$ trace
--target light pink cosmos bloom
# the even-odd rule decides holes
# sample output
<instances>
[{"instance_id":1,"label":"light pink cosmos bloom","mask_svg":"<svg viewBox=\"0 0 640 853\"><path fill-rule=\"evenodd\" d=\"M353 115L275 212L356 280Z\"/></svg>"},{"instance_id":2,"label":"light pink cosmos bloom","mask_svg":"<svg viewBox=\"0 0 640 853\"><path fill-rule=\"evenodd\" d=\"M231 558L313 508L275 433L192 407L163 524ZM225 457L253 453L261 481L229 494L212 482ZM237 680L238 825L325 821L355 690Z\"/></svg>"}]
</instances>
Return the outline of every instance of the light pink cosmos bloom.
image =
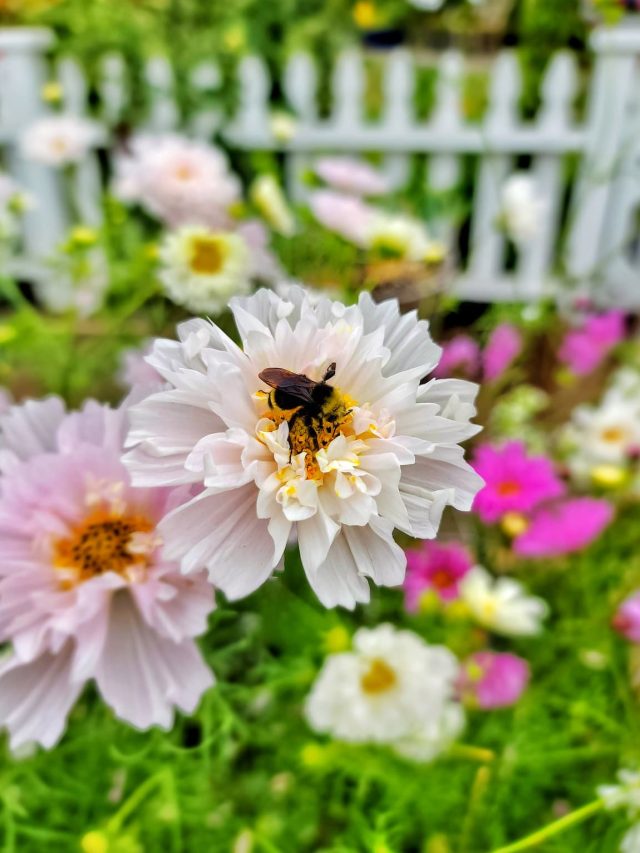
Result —
<instances>
[{"instance_id":1,"label":"light pink cosmos bloom","mask_svg":"<svg viewBox=\"0 0 640 853\"><path fill-rule=\"evenodd\" d=\"M433 539L423 542L420 548L407 551L407 572L404 583L406 609L412 613L418 609L421 597L427 590L433 590L444 601L455 600L459 595L458 583L474 565L470 555L465 547L458 543L439 543Z\"/></svg>"},{"instance_id":2,"label":"light pink cosmos bloom","mask_svg":"<svg viewBox=\"0 0 640 853\"><path fill-rule=\"evenodd\" d=\"M120 362L120 367L117 378L122 386L129 389L136 387L148 389L150 393L158 389L163 384L163 380L159 373L145 359L151 354L153 343L147 342L141 346L126 349L121 353Z\"/></svg>"},{"instance_id":3,"label":"light pink cosmos bloom","mask_svg":"<svg viewBox=\"0 0 640 853\"><path fill-rule=\"evenodd\" d=\"M507 323L502 323L493 330L484 349L482 356L484 379L488 381L492 381L500 377L517 357L522 349L522 336L520 330L514 325Z\"/></svg>"},{"instance_id":4,"label":"light pink cosmos bloom","mask_svg":"<svg viewBox=\"0 0 640 853\"><path fill-rule=\"evenodd\" d=\"M558 353L559 359L565 364L577 375L587 375L597 368L616 345L625 338L625 315L622 311L614 310L607 313L589 316L581 327L567 332Z\"/></svg>"},{"instance_id":5,"label":"light pink cosmos bloom","mask_svg":"<svg viewBox=\"0 0 640 853\"><path fill-rule=\"evenodd\" d=\"M471 464L479 475L485 480L485 486L475 498L473 509L483 521L491 523L499 520L508 512L528 512L541 503L563 495L566 489L554 471L553 463L545 457L528 455L524 442L512 441L498 447L487 444L482 445L477 448Z\"/></svg>"},{"instance_id":6,"label":"light pink cosmos bloom","mask_svg":"<svg viewBox=\"0 0 640 853\"><path fill-rule=\"evenodd\" d=\"M336 156L320 158L315 164L314 170L317 175L334 189L340 192L361 196L381 195L389 191L389 182L382 174L365 161L350 157L343 157Z\"/></svg>"},{"instance_id":7,"label":"light pink cosmos bloom","mask_svg":"<svg viewBox=\"0 0 640 853\"><path fill-rule=\"evenodd\" d=\"M62 401L54 397L16 407L0 419L2 434L0 500L0 642L12 642L12 652L0 662L0 721L9 731L12 749L34 741L49 749L61 738L70 710L88 679L94 679L101 695L120 718L143 730L154 725L170 728L176 706L190 714L214 679L192 638L205 630L214 592L201 571L186 579L164 555L155 526L184 496L172 489L133 489L120 461L125 413L89 401L80 412L66 415Z\"/></svg>"},{"instance_id":8,"label":"light pink cosmos bloom","mask_svg":"<svg viewBox=\"0 0 640 853\"><path fill-rule=\"evenodd\" d=\"M612 621L613 626L620 634L633 643L640 643L640 591L636 591L621 603Z\"/></svg>"},{"instance_id":9,"label":"light pink cosmos bloom","mask_svg":"<svg viewBox=\"0 0 640 853\"><path fill-rule=\"evenodd\" d=\"M369 228L377 215L374 209L358 198L330 190L317 190L309 196L309 207L316 220L324 227L338 234L348 241L360 247L365 247L367 240Z\"/></svg>"},{"instance_id":10,"label":"light pink cosmos bloom","mask_svg":"<svg viewBox=\"0 0 640 853\"><path fill-rule=\"evenodd\" d=\"M480 349L477 343L469 336L465 334L460 334L455 336L450 340L442 344L442 356L432 375L437 378L455 375L460 375L466 378L472 378L477 375L480 361Z\"/></svg>"},{"instance_id":11,"label":"light pink cosmos bloom","mask_svg":"<svg viewBox=\"0 0 640 853\"><path fill-rule=\"evenodd\" d=\"M463 662L457 685L460 697L466 703L484 710L489 710L511 706L517 702L527 686L530 678L530 669L526 660L510 653L498 653L487 650L474 653Z\"/></svg>"},{"instance_id":12,"label":"light pink cosmos bloom","mask_svg":"<svg viewBox=\"0 0 640 853\"><path fill-rule=\"evenodd\" d=\"M78 163L86 157L92 147L100 142L100 133L98 127L92 122L82 117L70 114L59 114L42 117L25 129L21 141L22 152L26 158L53 167L63 167Z\"/></svg>"},{"instance_id":13,"label":"light pink cosmos bloom","mask_svg":"<svg viewBox=\"0 0 640 853\"><path fill-rule=\"evenodd\" d=\"M613 518L613 506L605 500L580 497L553 503L536 509L530 519L528 529L513 541L513 551L521 557L539 558L560 556L583 549L597 539Z\"/></svg>"},{"instance_id":14,"label":"light pink cosmos bloom","mask_svg":"<svg viewBox=\"0 0 640 853\"><path fill-rule=\"evenodd\" d=\"M226 158L222 152L210 145L173 134L156 136L141 135L131 141L129 153L117 160L114 193L124 201L137 203L149 213L171 228L176 228L182 225L202 225L214 229L225 229L229 223L229 207L240 199L240 182L230 170Z\"/></svg>"}]
</instances>

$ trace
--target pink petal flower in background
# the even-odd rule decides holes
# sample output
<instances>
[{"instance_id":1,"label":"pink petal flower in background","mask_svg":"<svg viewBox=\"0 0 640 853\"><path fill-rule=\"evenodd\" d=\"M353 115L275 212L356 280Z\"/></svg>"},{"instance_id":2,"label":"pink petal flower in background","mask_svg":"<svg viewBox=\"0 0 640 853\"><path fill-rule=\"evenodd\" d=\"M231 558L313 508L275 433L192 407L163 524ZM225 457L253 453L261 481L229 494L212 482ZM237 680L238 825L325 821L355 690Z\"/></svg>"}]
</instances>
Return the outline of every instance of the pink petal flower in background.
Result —
<instances>
[{"instance_id":1,"label":"pink petal flower in background","mask_svg":"<svg viewBox=\"0 0 640 853\"><path fill-rule=\"evenodd\" d=\"M118 716L141 730L155 725L168 729L172 726L175 706L190 714L214 679L193 638L206 630L207 618L214 605L213 590L202 571L187 579L165 555L156 527L163 517L190 494L190 488L133 488L121 460L126 414L89 400L79 413L67 414L60 399L53 397L15 407L0 419L3 446L0 455L0 642L12 643L12 650L0 661L0 724L8 729L12 749L36 742L49 749L62 737L69 712L88 680L95 680L99 693Z\"/></svg>"},{"instance_id":2,"label":"pink petal flower in background","mask_svg":"<svg viewBox=\"0 0 640 853\"><path fill-rule=\"evenodd\" d=\"M407 550L407 572L404 583L406 609L411 612L415 612L419 606L421 596L427 591L432 590L444 601L455 600L459 596L458 583L472 567L473 561L467 549L459 543L439 543L434 540L427 540L418 549Z\"/></svg>"},{"instance_id":3,"label":"pink petal flower in background","mask_svg":"<svg viewBox=\"0 0 640 853\"><path fill-rule=\"evenodd\" d=\"M562 496L565 491L565 486L555 473L552 461L546 457L528 455L526 447L522 442L512 441L500 446L485 444L478 446L472 461L472 466L485 481L485 487L477 494L472 508L483 521L491 523L499 520L508 512L529 512L542 502Z\"/></svg>"},{"instance_id":4,"label":"pink petal flower in background","mask_svg":"<svg viewBox=\"0 0 640 853\"><path fill-rule=\"evenodd\" d=\"M141 387L148 388L150 393L156 390L165 382L156 369L147 363L146 359L151 353L153 345L151 341L140 346L126 349L120 354L120 368L117 375L118 380L122 386L126 388Z\"/></svg>"},{"instance_id":5,"label":"pink petal flower in background","mask_svg":"<svg viewBox=\"0 0 640 853\"><path fill-rule=\"evenodd\" d=\"M501 376L521 352L523 343L521 331L514 325L507 323L502 323L493 330L485 347L482 356L484 379L488 381L493 381Z\"/></svg>"},{"instance_id":6,"label":"pink petal flower in background","mask_svg":"<svg viewBox=\"0 0 640 853\"><path fill-rule=\"evenodd\" d=\"M322 226L338 234L348 241L363 247L367 240L369 228L376 215L376 210L365 203L362 199L330 190L318 190L310 194L309 201L309 207L314 217Z\"/></svg>"},{"instance_id":7,"label":"pink petal flower in background","mask_svg":"<svg viewBox=\"0 0 640 853\"><path fill-rule=\"evenodd\" d=\"M322 157L315 163L314 170L317 175L334 189L342 192L360 196L382 195L390 190L389 182L382 174L365 161L350 157Z\"/></svg>"},{"instance_id":8,"label":"pink petal flower in background","mask_svg":"<svg viewBox=\"0 0 640 853\"><path fill-rule=\"evenodd\" d=\"M621 603L612 621L613 626L620 634L633 643L640 643L640 591L636 591Z\"/></svg>"},{"instance_id":9,"label":"pink petal flower in background","mask_svg":"<svg viewBox=\"0 0 640 853\"><path fill-rule=\"evenodd\" d=\"M530 671L527 661L520 657L509 653L498 653L487 650L474 653L463 662L457 687L461 699L466 703L484 710L488 710L510 706L517 702L529 683Z\"/></svg>"},{"instance_id":10,"label":"pink petal flower in background","mask_svg":"<svg viewBox=\"0 0 640 853\"><path fill-rule=\"evenodd\" d=\"M567 332L558 353L559 360L567 365L576 375L587 375L597 368L615 346L625 338L625 315L623 311L614 310L605 313L588 317L580 328L574 329Z\"/></svg>"},{"instance_id":11,"label":"pink petal flower in background","mask_svg":"<svg viewBox=\"0 0 640 853\"><path fill-rule=\"evenodd\" d=\"M597 539L613 518L614 512L613 506L606 500L582 497L556 502L539 508L531 516L527 530L513 540L513 551L521 557L539 558L560 556L583 549Z\"/></svg>"},{"instance_id":12,"label":"pink petal flower in background","mask_svg":"<svg viewBox=\"0 0 640 853\"><path fill-rule=\"evenodd\" d=\"M467 378L474 378L479 371L480 357L480 347L470 336L463 334L458 334L448 341L442 344L442 353L440 361L431 375L437 378L444 378L457 375Z\"/></svg>"}]
</instances>

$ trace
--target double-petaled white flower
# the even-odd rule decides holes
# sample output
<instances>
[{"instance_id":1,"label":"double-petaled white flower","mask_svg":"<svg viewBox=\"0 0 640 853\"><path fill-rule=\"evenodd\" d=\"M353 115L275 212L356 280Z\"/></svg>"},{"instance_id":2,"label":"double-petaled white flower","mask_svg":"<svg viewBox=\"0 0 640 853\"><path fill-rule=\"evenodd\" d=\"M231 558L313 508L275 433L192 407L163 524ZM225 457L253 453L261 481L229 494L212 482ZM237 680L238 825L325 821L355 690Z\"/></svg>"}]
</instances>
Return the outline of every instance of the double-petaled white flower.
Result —
<instances>
[{"instance_id":1,"label":"double-petaled white flower","mask_svg":"<svg viewBox=\"0 0 640 853\"><path fill-rule=\"evenodd\" d=\"M21 140L23 154L29 159L54 167L62 167L78 163L85 158L91 148L100 141L100 133L98 127L90 121L79 116L62 114L48 116L38 120L27 128Z\"/></svg>"},{"instance_id":2,"label":"double-petaled white flower","mask_svg":"<svg viewBox=\"0 0 640 853\"><path fill-rule=\"evenodd\" d=\"M312 301L301 288L291 287L285 300L266 290L230 303L242 341L242 349L213 324L195 319L179 327L180 341L157 340L149 362L172 387L149 397L132 410L126 462L136 484L199 484L203 492L168 516L161 529L169 555L181 559L185 573L206 564L212 581L232 599L247 595L263 583L280 564L288 538L295 524L302 560L308 579L323 604L351 607L370 598L367 577L384 586L402 583L406 557L392 537L394 527L421 539L435 537L445 505L468 511L482 481L466 462L459 443L480 429L469 422L477 386L460 380L421 381L436 365L440 350L429 337L428 324L412 314L401 316L395 301L376 305L366 293L351 308L324 298ZM335 363L328 400L282 409L260 375L267 369L281 368L319 382Z\"/></svg>"},{"instance_id":3,"label":"double-petaled white flower","mask_svg":"<svg viewBox=\"0 0 640 853\"><path fill-rule=\"evenodd\" d=\"M331 734L338 739L351 742L372 742L390 745L397 752L415 760L429 760L443 750L460 732L464 724L464 712L454 697L459 665L453 654L446 647L429 645L411 631L401 631L387 623L370 630L361 628L355 635L352 651L332 655L327 658L307 700L306 717L311 727L318 732Z\"/></svg>"}]
</instances>

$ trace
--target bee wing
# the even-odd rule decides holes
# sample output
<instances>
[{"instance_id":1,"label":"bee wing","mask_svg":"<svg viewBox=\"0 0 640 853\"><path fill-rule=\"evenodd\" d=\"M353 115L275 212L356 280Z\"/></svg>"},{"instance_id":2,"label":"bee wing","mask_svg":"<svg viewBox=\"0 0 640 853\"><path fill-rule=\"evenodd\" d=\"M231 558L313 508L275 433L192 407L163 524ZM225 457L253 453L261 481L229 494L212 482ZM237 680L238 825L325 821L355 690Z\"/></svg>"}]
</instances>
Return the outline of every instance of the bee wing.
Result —
<instances>
[{"instance_id":1,"label":"bee wing","mask_svg":"<svg viewBox=\"0 0 640 853\"><path fill-rule=\"evenodd\" d=\"M282 368L267 368L259 374L259 378L269 386L282 392L302 402L312 402L312 392L318 383L301 374L297 374Z\"/></svg>"}]
</instances>

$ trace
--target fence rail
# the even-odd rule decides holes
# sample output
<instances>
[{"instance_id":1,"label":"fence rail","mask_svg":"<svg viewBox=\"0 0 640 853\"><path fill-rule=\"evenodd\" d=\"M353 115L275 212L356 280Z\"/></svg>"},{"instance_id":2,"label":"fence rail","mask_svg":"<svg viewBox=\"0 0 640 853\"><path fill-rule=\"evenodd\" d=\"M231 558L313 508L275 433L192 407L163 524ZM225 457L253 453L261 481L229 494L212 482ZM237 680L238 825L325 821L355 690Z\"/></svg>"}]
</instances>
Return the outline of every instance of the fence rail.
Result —
<instances>
[{"instance_id":1,"label":"fence rail","mask_svg":"<svg viewBox=\"0 0 640 853\"><path fill-rule=\"evenodd\" d=\"M574 108L579 82L573 55L557 53L542 82L541 105L534 120L524 122L518 108L522 85L517 57L509 51L499 54L491 67L487 109L480 124L470 123L463 113L464 57L448 50L436 60L437 77L434 106L427 119L415 111L416 60L406 49L389 52L382 62L381 111L375 120L365 117L366 58L357 50L344 53L333 68L329 112L321 115L318 108L318 73L312 57L302 54L292 57L284 73L281 89L295 119L295 133L285 141L274 133L270 103L271 81L259 57L245 57L238 69L239 102L233 116L226 118L216 101L223 79L214 62L200 63L186 81L200 105L185 119L177 106L173 69L163 57L152 58L142 72L148 92L148 111L141 129L158 132L179 129L206 140L218 135L231 149L283 151L288 188L294 200L303 201L307 191L303 177L318 152L374 152L383 156L381 167L398 189L407 181L413 159L425 157L427 185L434 191L456 190L462 179L465 158L474 158L474 176L469 223L470 245L460 269L457 291L466 298L486 300L534 298L558 285L558 270L577 280L596 280L605 299L640 307L640 224L640 21L631 17L615 29L596 31L592 44L595 55L586 119L576 122ZM67 58L51 69L45 56L53 38L46 30L0 30L0 140L10 172L39 198L39 207L27 216L26 247L31 258L41 257L53 248L68 224L69 212L59 175L20 158L17 143L24 128L47 109L40 98L41 85L55 73L63 86L65 111L83 115L88 112L89 86L79 65ZM530 244L514 253L497 226L501 186L524 156L546 202L544 220ZM128 71L121 56L104 56L98 79L91 85L92 115L103 123L103 143L108 151L111 131L125 115L131 92ZM75 178L74 195L83 220L98 223L101 215L101 173L95 156L82 163ZM445 218L433 226L454 247L458 241L457 225ZM568 181L567 157L580 157L577 179Z\"/></svg>"}]
</instances>

